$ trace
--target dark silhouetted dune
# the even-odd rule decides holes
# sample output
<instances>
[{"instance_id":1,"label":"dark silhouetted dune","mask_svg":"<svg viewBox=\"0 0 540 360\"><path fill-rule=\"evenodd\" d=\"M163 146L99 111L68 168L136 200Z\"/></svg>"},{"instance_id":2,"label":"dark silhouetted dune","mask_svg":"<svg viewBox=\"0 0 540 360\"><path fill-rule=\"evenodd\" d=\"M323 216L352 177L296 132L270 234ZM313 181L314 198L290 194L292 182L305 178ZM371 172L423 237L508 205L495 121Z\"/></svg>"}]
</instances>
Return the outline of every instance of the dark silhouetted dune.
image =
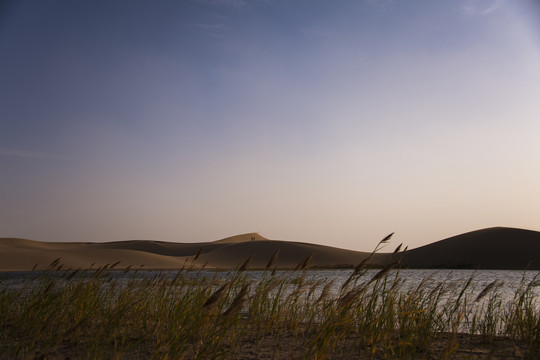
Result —
<instances>
[{"instance_id":1,"label":"dark silhouetted dune","mask_svg":"<svg viewBox=\"0 0 540 360\"><path fill-rule=\"evenodd\" d=\"M469 232L408 251L403 254L402 265L410 267L423 268L460 268L483 269L540 269L540 232L513 228L496 227Z\"/></svg>"},{"instance_id":2,"label":"dark silhouetted dune","mask_svg":"<svg viewBox=\"0 0 540 360\"><path fill-rule=\"evenodd\" d=\"M250 257L250 268L264 268L275 252L280 252L273 266L283 268L293 268L310 256L310 266L321 267L346 267L356 265L367 257L370 253L341 249L333 247L292 241L270 240L256 233L247 233L212 242L198 243L181 243L147 240L116 241L103 243L64 242L41 242L23 239L9 238L0 239L0 271L22 271L31 270L37 264L36 269L47 269L54 260L59 258L63 268L95 268L120 262L116 268L129 267L151 269L179 269L185 267L200 267L228 269L237 267ZM406 267L433 268L540 269L540 232L507 228L490 228L459 235L402 253L392 255L387 253L375 254L371 261L372 264L383 264L401 257L401 264Z\"/></svg>"}]
</instances>

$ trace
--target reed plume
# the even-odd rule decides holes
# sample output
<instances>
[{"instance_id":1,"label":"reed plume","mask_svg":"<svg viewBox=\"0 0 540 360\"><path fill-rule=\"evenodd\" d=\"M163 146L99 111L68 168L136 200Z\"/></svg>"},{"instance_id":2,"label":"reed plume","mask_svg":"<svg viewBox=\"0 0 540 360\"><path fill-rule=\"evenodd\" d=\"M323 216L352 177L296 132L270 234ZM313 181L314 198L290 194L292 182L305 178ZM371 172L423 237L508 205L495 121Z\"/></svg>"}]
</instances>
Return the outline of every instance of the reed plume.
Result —
<instances>
[{"instance_id":1,"label":"reed plume","mask_svg":"<svg viewBox=\"0 0 540 360\"><path fill-rule=\"evenodd\" d=\"M59 257L57 258L51 262L49 266L52 268L56 266L56 264L57 266L60 260L60 257Z\"/></svg>"},{"instance_id":2,"label":"reed plume","mask_svg":"<svg viewBox=\"0 0 540 360\"><path fill-rule=\"evenodd\" d=\"M307 257L299 262L295 268L295 270L304 270L308 268L312 259L313 255L311 252Z\"/></svg>"},{"instance_id":3,"label":"reed plume","mask_svg":"<svg viewBox=\"0 0 540 360\"><path fill-rule=\"evenodd\" d=\"M241 289L239 293L238 293L229 307L223 314L225 316L235 313L240 310L246 299L246 296L248 292L250 284L246 283Z\"/></svg>"},{"instance_id":4,"label":"reed plume","mask_svg":"<svg viewBox=\"0 0 540 360\"><path fill-rule=\"evenodd\" d=\"M490 290L492 290L498 283L498 281L496 280L487 285L479 294L474 301L477 302L479 301L488 294Z\"/></svg>"},{"instance_id":5,"label":"reed plume","mask_svg":"<svg viewBox=\"0 0 540 360\"><path fill-rule=\"evenodd\" d=\"M332 279L330 282L326 283L322 290L320 295L316 301L315 300L315 304L317 304L321 302L329 296L331 288L333 285L335 281L335 279Z\"/></svg>"},{"instance_id":6,"label":"reed plume","mask_svg":"<svg viewBox=\"0 0 540 360\"><path fill-rule=\"evenodd\" d=\"M392 269L399 263L395 262L387 265L373 276L369 282L370 283L371 283L380 279L383 277Z\"/></svg>"},{"instance_id":7,"label":"reed plume","mask_svg":"<svg viewBox=\"0 0 540 360\"><path fill-rule=\"evenodd\" d=\"M199 258L203 251L204 247L201 247L196 254L192 261L194 262L195 261Z\"/></svg>"},{"instance_id":8,"label":"reed plume","mask_svg":"<svg viewBox=\"0 0 540 360\"><path fill-rule=\"evenodd\" d=\"M237 271L240 272L242 272L246 270L251 261L253 257L252 255L246 259L240 266Z\"/></svg>"},{"instance_id":9,"label":"reed plume","mask_svg":"<svg viewBox=\"0 0 540 360\"><path fill-rule=\"evenodd\" d=\"M77 269L70 274L66 279L67 280L71 280L81 269L79 268Z\"/></svg>"},{"instance_id":10,"label":"reed plume","mask_svg":"<svg viewBox=\"0 0 540 360\"><path fill-rule=\"evenodd\" d=\"M266 269L268 269L274 264L278 257L280 251L279 249L275 251L269 260L265 268Z\"/></svg>"},{"instance_id":11,"label":"reed plume","mask_svg":"<svg viewBox=\"0 0 540 360\"><path fill-rule=\"evenodd\" d=\"M222 296L225 290L229 287L230 283L230 281L224 284L213 293L207 300L203 305L203 307L208 307L216 303Z\"/></svg>"}]
</instances>

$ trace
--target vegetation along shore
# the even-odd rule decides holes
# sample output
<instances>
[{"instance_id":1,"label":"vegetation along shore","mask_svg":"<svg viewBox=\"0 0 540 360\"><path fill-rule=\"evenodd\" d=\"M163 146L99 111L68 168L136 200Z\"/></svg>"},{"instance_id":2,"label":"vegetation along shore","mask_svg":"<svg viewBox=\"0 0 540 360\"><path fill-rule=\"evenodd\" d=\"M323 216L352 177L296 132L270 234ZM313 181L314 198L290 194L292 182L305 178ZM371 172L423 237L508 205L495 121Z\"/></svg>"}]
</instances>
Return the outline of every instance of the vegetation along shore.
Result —
<instances>
[{"instance_id":1,"label":"vegetation along shore","mask_svg":"<svg viewBox=\"0 0 540 360\"><path fill-rule=\"evenodd\" d=\"M249 276L249 258L226 276L218 272L201 272L190 265L196 262L195 258L183 269L158 273L152 277L138 276L142 269L110 270L114 264L92 270L63 270L58 259L49 264L50 271L41 273L38 278L13 284L0 283L0 359L318 359L537 359L540 355L540 314L534 289L538 279L523 280L510 300L501 296L499 280L479 289L474 287L474 277L457 281L436 281L426 278L413 288L405 286L399 270L400 249L396 249L396 261L376 271L367 271L370 255L350 271L348 278L343 282L311 276L309 257L300 262L294 271L276 271L275 263L281 254L272 255L258 281Z\"/></svg>"}]
</instances>

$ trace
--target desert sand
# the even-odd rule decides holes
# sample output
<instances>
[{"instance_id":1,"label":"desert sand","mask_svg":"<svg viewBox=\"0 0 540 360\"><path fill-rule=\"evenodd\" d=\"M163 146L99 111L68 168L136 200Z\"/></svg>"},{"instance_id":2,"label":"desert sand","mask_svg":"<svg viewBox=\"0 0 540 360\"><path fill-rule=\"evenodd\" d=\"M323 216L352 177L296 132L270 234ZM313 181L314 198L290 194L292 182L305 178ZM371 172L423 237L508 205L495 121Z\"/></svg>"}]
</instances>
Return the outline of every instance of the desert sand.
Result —
<instances>
[{"instance_id":1,"label":"desert sand","mask_svg":"<svg viewBox=\"0 0 540 360\"><path fill-rule=\"evenodd\" d=\"M42 242L17 238L0 238L0 271L23 271L52 269L50 264L59 258L54 267L90 269L115 264L115 268L176 269L187 267L218 269L228 269L237 267L250 258L249 268L265 268L274 253L279 252L273 266L280 268L293 268L308 257L310 267L352 267L368 257L370 253L294 241L270 240L257 233L247 233L211 242L197 243L181 243L147 240L136 240L95 243L71 242ZM540 269L540 232L500 227L479 230L459 235L398 254L382 253L375 254L370 262L374 265L382 265L399 260L402 266L416 268L531 269Z\"/></svg>"},{"instance_id":2,"label":"desert sand","mask_svg":"<svg viewBox=\"0 0 540 360\"><path fill-rule=\"evenodd\" d=\"M536 270L540 269L540 232L513 228L495 227L469 232L405 252L401 261L402 265L417 268L457 268L480 269L521 270L525 269Z\"/></svg>"},{"instance_id":3,"label":"desert sand","mask_svg":"<svg viewBox=\"0 0 540 360\"><path fill-rule=\"evenodd\" d=\"M310 265L317 266L353 265L363 260L369 253L359 252L312 244L267 239L256 233L248 233L206 243L179 243L145 240L137 240L100 243L56 242L40 242L31 240L14 238L0 238L0 271L13 271L46 270L58 258L57 264L62 264L63 268L86 269L115 264L115 268L121 269L126 267L152 269L179 269L183 267L222 269L234 268L249 259L249 266L253 268L264 268L274 253L279 251L274 266L282 268L293 268L301 261L311 255Z\"/></svg>"}]
</instances>

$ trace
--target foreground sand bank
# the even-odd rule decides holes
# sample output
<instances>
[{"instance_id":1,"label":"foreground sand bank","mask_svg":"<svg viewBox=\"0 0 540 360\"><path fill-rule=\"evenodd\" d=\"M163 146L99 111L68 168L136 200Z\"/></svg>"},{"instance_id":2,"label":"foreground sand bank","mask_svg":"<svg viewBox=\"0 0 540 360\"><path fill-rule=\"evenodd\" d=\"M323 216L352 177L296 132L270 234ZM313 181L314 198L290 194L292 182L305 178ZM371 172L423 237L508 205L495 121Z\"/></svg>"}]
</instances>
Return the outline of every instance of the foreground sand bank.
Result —
<instances>
[{"instance_id":1,"label":"foreground sand bank","mask_svg":"<svg viewBox=\"0 0 540 360\"><path fill-rule=\"evenodd\" d=\"M420 360L446 359L451 360L510 360L535 359L527 345L517 344L512 340L501 338L494 338L490 344L482 336L458 333L454 334L437 334L429 348L416 353L414 358ZM316 340L316 334L307 334L303 336L280 335L279 338L271 335L258 339L248 336L241 340L232 354L220 358L233 360L277 360L306 359L305 344ZM331 355L331 359L341 360L358 359L381 360L389 358L387 353L380 351L373 352L367 347L358 347L356 335L352 334L343 338L339 346L335 348ZM153 344L142 344L122 353L121 360L146 360L161 358L159 353L152 352ZM39 358L51 360L62 360L76 357L82 353L75 348L60 348L55 353L41 354L37 352L35 358ZM187 352L182 359L196 359L196 354ZM0 354L0 360L11 360L13 359ZM113 353L112 348L108 351Z\"/></svg>"}]
</instances>

